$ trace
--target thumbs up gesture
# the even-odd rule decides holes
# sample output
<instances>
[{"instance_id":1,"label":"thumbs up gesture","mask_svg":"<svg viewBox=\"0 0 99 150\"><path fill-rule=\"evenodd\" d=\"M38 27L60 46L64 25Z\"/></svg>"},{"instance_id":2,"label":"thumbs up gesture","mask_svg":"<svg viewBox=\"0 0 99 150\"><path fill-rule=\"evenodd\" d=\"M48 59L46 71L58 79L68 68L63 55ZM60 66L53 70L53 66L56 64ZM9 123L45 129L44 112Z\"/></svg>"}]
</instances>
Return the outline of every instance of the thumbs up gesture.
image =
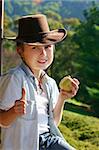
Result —
<instances>
[{"instance_id":1,"label":"thumbs up gesture","mask_svg":"<svg viewBox=\"0 0 99 150\"><path fill-rule=\"evenodd\" d=\"M19 116L26 114L26 104L27 106L26 97L26 93L25 88L22 88L22 96L20 100L16 100L15 103L14 108L14 112Z\"/></svg>"}]
</instances>

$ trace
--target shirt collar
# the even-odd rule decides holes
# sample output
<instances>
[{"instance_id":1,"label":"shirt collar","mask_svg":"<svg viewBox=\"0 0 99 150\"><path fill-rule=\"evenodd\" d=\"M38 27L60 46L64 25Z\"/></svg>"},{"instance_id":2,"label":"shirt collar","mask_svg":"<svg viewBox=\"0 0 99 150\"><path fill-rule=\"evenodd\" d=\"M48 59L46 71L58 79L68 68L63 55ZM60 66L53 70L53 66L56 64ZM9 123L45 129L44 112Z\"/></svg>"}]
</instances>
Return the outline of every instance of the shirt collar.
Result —
<instances>
[{"instance_id":1,"label":"shirt collar","mask_svg":"<svg viewBox=\"0 0 99 150\"><path fill-rule=\"evenodd\" d=\"M34 74L32 72L29 67L24 63L26 62L22 62L20 66L23 71L25 72L28 77L30 77L35 78ZM43 81L47 82L49 78L49 77L46 73L46 72L42 70Z\"/></svg>"},{"instance_id":2,"label":"shirt collar","mask_svg":"<svg viewBox=\"0 0 99 150\"><path fill-rule=\"evenodd\" d=\"M26 73L26 75L30 77L34 77L34 75L29 68L23 61L20 66L22 70Z\"/></svg>"}]
</instances>

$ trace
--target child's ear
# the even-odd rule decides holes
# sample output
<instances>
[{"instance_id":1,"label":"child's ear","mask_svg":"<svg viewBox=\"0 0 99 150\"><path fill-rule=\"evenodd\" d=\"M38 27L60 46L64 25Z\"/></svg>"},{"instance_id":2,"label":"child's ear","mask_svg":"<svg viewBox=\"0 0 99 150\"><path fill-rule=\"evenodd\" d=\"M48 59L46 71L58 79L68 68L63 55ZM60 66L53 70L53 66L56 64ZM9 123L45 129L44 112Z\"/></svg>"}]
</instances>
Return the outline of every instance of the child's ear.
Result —
<instances>
[{"instance_id":1,"label":"child's ear","mask_svg":"<svg viewBox=\"0 0 99 150\"><path fill-rule=\"evenodd\" d=\"M21 47L17 47L16 50L19 55L21 55L22 51L22 48Z\"/></svg>"}]
</instances>

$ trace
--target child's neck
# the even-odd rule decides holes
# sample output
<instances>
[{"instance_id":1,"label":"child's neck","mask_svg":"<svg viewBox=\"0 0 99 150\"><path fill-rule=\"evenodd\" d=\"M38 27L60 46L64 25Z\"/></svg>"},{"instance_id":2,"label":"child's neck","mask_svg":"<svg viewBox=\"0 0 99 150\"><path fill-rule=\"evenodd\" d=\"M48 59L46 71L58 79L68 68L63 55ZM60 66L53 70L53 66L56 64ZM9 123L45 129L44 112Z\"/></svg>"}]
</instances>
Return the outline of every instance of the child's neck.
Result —
<instances>
[{"instance_id":1,"label":"child's neck","mask_svg":"<svg viewBox=\"0 0 99 150\"><path fill-rule=\"evenodd\" d=\"M41 76L42 70L32 70L32 72L39 82Z\"/></svg>"},{"instance_id":2,"label":"child's neck","mask_svg":"<svg viewBox=\"0 0 99 150\"><path fill-rule=\"evenodd\" d=\"M30 67L24 62L29 68L33 74L37 79L39 81L41 77L42 71L43 70L38 69L40 70L36 69Z\"/></svg>"}]
</instances>

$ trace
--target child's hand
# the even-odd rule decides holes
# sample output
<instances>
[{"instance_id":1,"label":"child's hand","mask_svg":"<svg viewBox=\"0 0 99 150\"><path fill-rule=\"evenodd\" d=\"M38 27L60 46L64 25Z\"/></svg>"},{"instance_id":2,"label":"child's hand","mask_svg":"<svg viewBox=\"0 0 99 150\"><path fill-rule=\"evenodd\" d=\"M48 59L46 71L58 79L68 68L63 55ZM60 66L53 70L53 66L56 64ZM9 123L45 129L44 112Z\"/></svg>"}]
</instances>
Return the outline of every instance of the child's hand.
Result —
<instances>
[{"instance_id":1,"label":"child's hand","mask_svg":"<svg viewBox=\"0 0 99 150\"><path fill-rule=\"evenodd\" d=\"M79 88L79 82L76 78L72 78L69 76L64 77L62 80L61 80L59 84L60 90L60 95L63 101L64 100L71 98L75 96Z\"/></svg>"},{"instance_id":2,"label":"child's hand","mask_svg":"<svg viewBox=\"0 0 99 150\"><path fill-rule=\"evenodd\" d=\"M15 113L19 116L26 114L26 104L27 106L26 97L26 92L24 88L22 88L22 96L20 100L16 100L14 107L14 109Z\"/></svg>"}]
</instances>

